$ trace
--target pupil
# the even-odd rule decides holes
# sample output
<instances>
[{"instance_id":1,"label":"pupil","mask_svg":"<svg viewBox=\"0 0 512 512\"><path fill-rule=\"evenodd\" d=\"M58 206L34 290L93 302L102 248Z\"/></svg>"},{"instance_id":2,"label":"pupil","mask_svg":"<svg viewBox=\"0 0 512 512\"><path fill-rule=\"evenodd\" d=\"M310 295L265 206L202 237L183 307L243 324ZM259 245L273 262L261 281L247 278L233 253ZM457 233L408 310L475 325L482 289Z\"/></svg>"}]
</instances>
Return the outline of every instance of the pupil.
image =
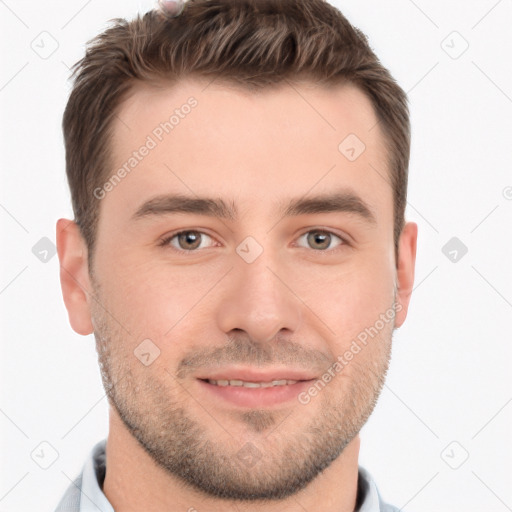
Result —
<instances>
[{"instance_id":1,"label":"pupil","mask_svg":"<svg viewBox=\"0 0 512 512\"><path fill-rule=\"evenodd\" d=\"M200 245L200 235L196 232L191 231L187 232L181 234L179 238L180 246L185 249L194 249Z\"/></svg>"},{"instance_id":2,"label":"pupil","mask_svg":"<svg viewBox=\"0 0 512 512\"><path fill-rule=\"evenodd\" d=\"M328 247L330 243L330 234L326 233L317 232L313 232L308 235L308 242L316 248L320 249L324 249Z\"/></svg>"}]
</instances>

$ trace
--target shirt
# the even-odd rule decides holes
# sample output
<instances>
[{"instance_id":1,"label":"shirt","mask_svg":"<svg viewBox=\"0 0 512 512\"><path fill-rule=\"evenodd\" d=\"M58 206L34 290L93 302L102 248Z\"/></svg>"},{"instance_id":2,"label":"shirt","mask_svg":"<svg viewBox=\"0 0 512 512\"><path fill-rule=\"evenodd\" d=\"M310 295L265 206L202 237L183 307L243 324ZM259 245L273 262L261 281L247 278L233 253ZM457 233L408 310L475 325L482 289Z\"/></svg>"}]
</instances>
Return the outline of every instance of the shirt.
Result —
<instances>
[{"instance_id":1,"label":"shirt","mask_svg":"<svg viewBox=\"0 0 512 512\"><path fill-rule=\"evenodd\" d=\"M105 452L106 438L95 445L85 463L82 472L69 487L54 512L115 512L102 490L104 480L106 472L106 457ZM355 512L399 512L399 509L383 502L373 479L367 470L359 465L358 472L358 484L356 506Z\"/></svg>"}]
</instances>

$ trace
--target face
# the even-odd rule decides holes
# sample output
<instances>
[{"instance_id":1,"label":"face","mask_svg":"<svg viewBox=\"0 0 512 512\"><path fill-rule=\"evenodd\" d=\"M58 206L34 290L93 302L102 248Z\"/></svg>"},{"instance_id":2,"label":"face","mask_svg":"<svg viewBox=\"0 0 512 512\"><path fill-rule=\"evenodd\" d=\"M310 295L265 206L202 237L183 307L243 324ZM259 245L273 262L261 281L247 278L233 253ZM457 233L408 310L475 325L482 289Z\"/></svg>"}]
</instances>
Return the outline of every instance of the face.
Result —
<instances>
[{"instance_id":1,"label":"face","mask_svg":"<svg viewBox=\"0 0 512 512\"><path fill-rule=\"evenodd\" d=\"M88 303L103 379L115 415L161 468L205 494L234 499L280 499L305 487L338 457L366 422L381 389L389 361L393 329L403 323L407 301L397 296L398 274L394 256L392 191L386 179L386 147L370 103L359 90L349 85L328 89L305 84L250 94L225 85L188 80L172 86L139 86L121 107L114 129L113 170L126 169L98 191L101 207L91 279L95 299Z\"/></svg>"}]
</instances>

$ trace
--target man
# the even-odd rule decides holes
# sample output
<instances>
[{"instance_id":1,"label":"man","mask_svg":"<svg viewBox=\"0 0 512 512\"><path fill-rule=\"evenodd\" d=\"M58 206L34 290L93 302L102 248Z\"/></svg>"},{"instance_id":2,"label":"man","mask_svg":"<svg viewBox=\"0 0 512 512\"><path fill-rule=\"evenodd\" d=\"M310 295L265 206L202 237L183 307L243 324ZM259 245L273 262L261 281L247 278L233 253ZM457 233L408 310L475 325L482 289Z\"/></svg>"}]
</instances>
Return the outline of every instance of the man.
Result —
<instances>
[{"instance_id":1,"label":"man","mask_svg":"<svg viewBox=\"0 0 512 512\"><path fill-rule=\"evenodd\" d=\"M56 227L63 295L73 330L82 335L94 333L103 383L110 403L109 438L95 446L81 473L56 510L151 511L397 511L383 502L369 473L358 465L359 433L375 406L389 363L393 330L404 323L414 280L417 226L404 220L410 140L406 95L371 51L365 37L332 6L322 0L189 0L181 12L169 3L130 22L118 20L92 43L75 69L75 80L63 120L67 170L76 220L59 219Z\"/></svg>"}]
</instances>

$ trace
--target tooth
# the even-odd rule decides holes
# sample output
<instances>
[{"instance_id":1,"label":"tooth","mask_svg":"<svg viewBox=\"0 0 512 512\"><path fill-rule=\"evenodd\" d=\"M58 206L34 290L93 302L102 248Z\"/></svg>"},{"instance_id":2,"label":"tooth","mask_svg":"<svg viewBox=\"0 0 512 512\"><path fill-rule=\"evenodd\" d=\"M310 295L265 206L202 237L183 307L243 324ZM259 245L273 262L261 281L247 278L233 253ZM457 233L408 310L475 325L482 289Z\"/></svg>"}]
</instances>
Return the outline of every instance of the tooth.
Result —
<instances>
[{"instance_id":1,"label":"tooth","mask_svg":"<svg viewBox=\"0 0 512 512\"><path fill-rule=\"evenodd\" d=\"M208 382L213 385L224 387L229 386L239 387L258 388L262 387L265 388L276 386L292 385L299 381L293 380L276 380L269 382L254 382L238 380L228 380L222 379L220 380L208 379Z\"/></svg>"},{"instance_id":2,"label":"tooth","mask_svg":"<svg viewBox=\"0 0 512 512\"><path fill-rule=\"evenodd\" d=\"M244 382L243 385L244 387L253 388L257 388L261 387L261 385L260 383L250 382Z\"/></svg>"}]
</instances>

